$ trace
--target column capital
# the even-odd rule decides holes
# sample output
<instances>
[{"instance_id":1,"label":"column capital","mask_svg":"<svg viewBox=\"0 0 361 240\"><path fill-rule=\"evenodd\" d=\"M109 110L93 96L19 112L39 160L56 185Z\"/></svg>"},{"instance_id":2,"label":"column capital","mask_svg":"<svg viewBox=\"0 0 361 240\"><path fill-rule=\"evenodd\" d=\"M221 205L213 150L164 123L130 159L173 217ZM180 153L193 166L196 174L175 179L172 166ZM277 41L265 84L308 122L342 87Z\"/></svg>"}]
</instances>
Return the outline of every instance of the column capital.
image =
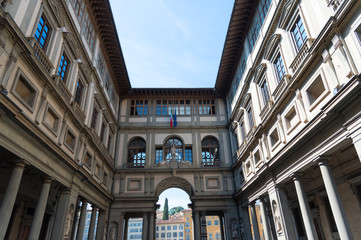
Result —
<instances>
[{"instance_id":1,"label":"column capital","mask_svg":"<svg viewBox=\"0 0 361 240\"><path fill-rule=\"evenodd\" d=\"M332 159L332 157L333 156L329 155L323 154L325 155L318 155L313 161L313 162L317 162L319 164L317 165L322 165L326 164L328 160Z\"/></svg>"}]
</instances>

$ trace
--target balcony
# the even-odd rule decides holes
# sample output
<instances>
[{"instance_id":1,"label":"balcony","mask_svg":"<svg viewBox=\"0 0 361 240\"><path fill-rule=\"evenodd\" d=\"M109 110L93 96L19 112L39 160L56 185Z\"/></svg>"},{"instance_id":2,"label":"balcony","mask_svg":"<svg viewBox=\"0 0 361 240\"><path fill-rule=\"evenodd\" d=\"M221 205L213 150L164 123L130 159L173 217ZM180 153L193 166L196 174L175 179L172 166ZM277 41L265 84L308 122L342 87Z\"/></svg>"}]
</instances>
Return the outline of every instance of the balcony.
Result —
<instances>
[{"instance_id":1,"label":"balcony","mask_svg":"<svg viewBox=\"0 0 361 240\"><path fill-rule=\"evenodd\" d=\"M132 169L137 168L143 168L145 167L145 163L125 163L125 168L134 168Z\"/></svg>"},{"instance_id":2,"label":"balcony","mask_svg":"<svg viewBox=\"0 0 361 240\"><path fill-rule=\"evenodd\" d=\"M68 101L70 102L72 95L71 93L65 84L65 82L61 79L59 75L54 75L53 78L55 83L62 94L67 100Z\"/></svg>"},{"instance_id":3,"label":"balcony","mask_svg":"<svg viewBox=\"0 0 361 240\"><path fill-rule=\"evenodd\" d=\"M202 162L202 167L205 168L217 168L221 167L221 162L219 161L215 161L211 162Z\"/></svg>"},{"instance_id":4,"label":"balcony","mask_svg":"<svg viewBox=\"0 0 361 240\"><path fill-rule=\"evenodd\" d=\"M328 7L333 7L331 8L335 11L337 11L339 7L344 1L345 0L330 0L328 4Z\"/></svg>"},{"instance_id":5,"label":"balcony","mask_svg":"<svg viewBox=\"0 0 361 240\"><path fill-rule=\"evenodd\" d=\"M29 37L28 40L30 44L33 48L35 52L35 54L40 61L43 65L47 71L47 72L51 73L50 72L54 67L49 59L42 48L40 46L37 41L36 41L34 37Z\"/></svg>"},{"instance_id":6,"label":"balcony","mask_svg":"<svg viewBox=\"0 0 361 240\"><path fill-rule=\"evenodd\" d=\"M260 114L261 120L264 120L265 117L270 110L273 104L273 102L274 101L270 100L265 105L261 111Z\"/></svg>"},{"instance_id":7,"label":"balcony","mask_svg":"<svg viewBox=\"0 0 361 240\"><path fill-rule=\"evenodd\" d=\"M278 99L281 95L281 94L285 89L288 84L290 76L291 75L284 75L282 79L279 83L275 90L274 89L273 96L275 101L279 100Z\"/></svg>"},{"instance_id":8,"label":"balcony","mask_svg":"<svg viewBox=\"0 0 361 240\"><path fill-rule=\"evenodd\" d=\"M295 72L296 72L299 67L302 63L306 57L311 46L314 40L313 38L308 38L301 48L298 52L295 58L291 64L290 67L294 73Z\"/></svg>"}]
</instances>

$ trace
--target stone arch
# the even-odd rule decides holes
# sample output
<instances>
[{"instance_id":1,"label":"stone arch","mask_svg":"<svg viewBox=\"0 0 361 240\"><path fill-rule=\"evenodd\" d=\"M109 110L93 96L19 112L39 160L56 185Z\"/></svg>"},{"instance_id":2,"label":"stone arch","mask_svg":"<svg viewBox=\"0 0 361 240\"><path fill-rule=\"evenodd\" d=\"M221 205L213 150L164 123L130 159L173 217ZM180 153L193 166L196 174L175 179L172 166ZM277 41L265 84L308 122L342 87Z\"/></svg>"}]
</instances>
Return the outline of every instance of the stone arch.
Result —
<instances>
[{"instance_id":1,"label":"stone arch","mask_svg":"<svg viewBox=\"0 0 361 240\"><path fill-rule=\"evenodd\" d=\"M171 135L170 135L164 138L163 143L164 146L167 142L169 140L173 138L179 139L182 143L184 146L185 142L184 139L178 135L173 134Z\"/></svg>"},{"instance_id":2,"label":"stone arch","mask_svg":"<svg viewBox=\"0 0 361 240\"><path fill-rule=\"evenodd\" d=\"M157 186L155 192L157 197L164 191L170 188L177 188L181 189L187 193L190 197L194 195L194 193L192 185L186 180L184 178L172 176L162 180Z\"/></svg>"}]
</instances>

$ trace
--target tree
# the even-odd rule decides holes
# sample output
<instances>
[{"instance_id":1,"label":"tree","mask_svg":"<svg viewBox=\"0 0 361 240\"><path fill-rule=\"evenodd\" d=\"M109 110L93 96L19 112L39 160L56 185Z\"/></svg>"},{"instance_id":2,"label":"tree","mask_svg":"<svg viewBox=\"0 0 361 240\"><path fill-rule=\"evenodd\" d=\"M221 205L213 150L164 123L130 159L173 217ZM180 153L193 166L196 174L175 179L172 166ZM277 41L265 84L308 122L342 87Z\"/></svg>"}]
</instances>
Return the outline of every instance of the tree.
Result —
<instances>
[{"instance_id":1,"label":"tree","mask_svg":"<svg viewBox=\"0 0 361 240\"><path fill-rule=\"evenodd\" d=\"M173 208L169 210L169 215L173 215L180 212L180 211L184 210L184 208L180 206L176 206L178 207L173 207Z\"/></svg>"},{"instance_id":2,"label":"tree","mask_svg":"<svg viewBox=\"0 0 361 240\"><path fill-rule=\"evenodd\" d=\"M162 220L169 220L169 214L168 210L169 212L168 207L168 200L166 197L165 201L163 213L163 217Z\"/></svg>"}]
</instances>

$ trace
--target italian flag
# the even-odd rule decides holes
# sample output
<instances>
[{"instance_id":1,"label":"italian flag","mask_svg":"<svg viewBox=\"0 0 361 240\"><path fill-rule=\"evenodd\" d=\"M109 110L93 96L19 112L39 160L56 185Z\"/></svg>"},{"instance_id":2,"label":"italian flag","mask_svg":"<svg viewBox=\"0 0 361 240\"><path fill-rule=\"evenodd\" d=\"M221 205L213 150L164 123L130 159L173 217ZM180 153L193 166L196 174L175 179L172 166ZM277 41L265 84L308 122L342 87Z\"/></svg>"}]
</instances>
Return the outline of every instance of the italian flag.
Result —
<instances>
[{"instance_id":1,"label":"italian flag","mask_svg":"<svg viewBox=\"0 0 361 240\"><path fill-rule=\"evenodd\" d=\"M173 127L173 111L172 110L174 109L171 108L170 122L170 127Z\"/></svg>"}]
</instances>

